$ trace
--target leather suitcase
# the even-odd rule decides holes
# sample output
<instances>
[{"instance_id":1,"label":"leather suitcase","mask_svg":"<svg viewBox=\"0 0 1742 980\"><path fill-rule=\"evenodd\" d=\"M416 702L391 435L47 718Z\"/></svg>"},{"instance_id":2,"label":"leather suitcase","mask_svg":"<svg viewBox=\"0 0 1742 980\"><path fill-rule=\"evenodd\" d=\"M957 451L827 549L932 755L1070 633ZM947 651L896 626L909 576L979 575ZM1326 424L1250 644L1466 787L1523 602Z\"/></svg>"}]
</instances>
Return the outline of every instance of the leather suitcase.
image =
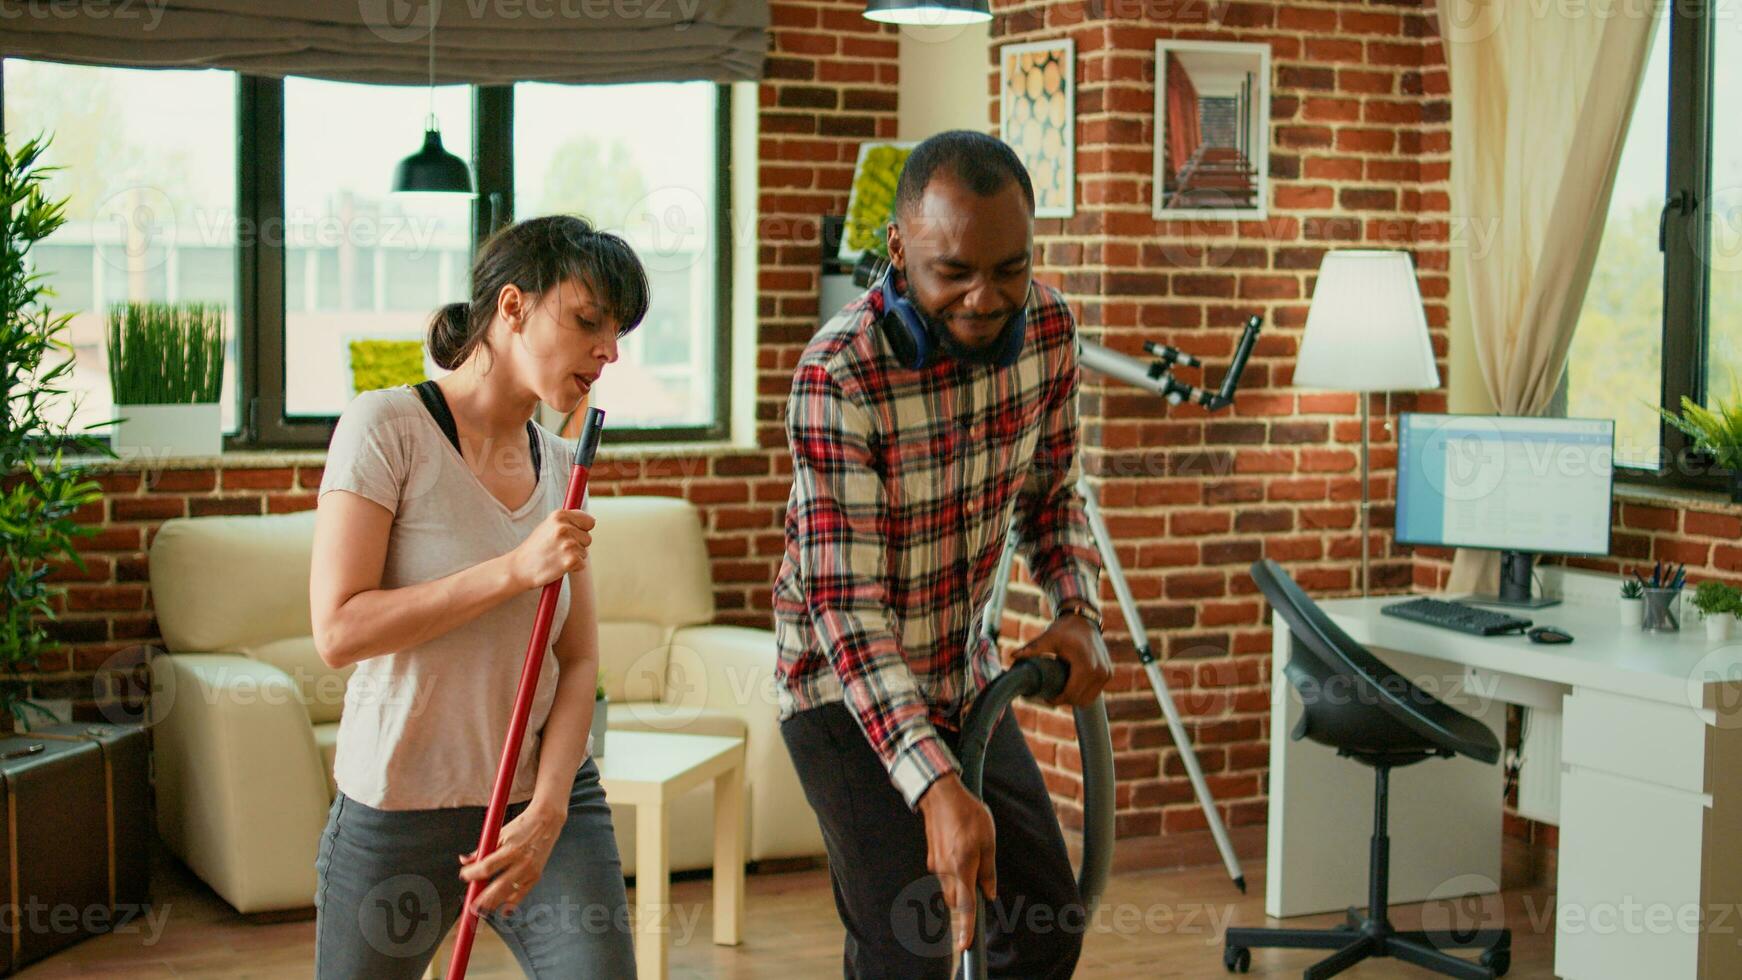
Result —
<instances>
[{"instance_id":1,"label":"leather suitcase","mask_svg":"<svg viewBox=\"0 0 1742 980\"><path fill-rule=\"evenodd\" d=\"M0 977L93 935L126 926L139 927L149 902L149 832L146 734L139 726L77 723L46 726L0 739L0 887Z\"/></svg>"}]
</instances>

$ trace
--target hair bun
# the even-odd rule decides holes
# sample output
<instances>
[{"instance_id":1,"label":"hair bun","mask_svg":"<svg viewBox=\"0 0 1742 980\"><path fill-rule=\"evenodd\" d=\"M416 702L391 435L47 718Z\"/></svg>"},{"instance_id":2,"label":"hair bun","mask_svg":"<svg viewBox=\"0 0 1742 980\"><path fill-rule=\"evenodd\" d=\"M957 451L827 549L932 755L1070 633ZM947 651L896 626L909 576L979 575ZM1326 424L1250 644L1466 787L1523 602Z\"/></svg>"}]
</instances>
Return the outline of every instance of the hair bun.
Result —
<instances>
[{"instance_id":1,"label":"hair bun","mask_svg":"<svg viewBox=\"0 0 1742 980\"><path fill-rule=\"evenodd\" d=\"M459 366L471 332L470 323L470 304L465 302L455 302L444 305L436 312L429 326L426 346L433 362L444 370L453 371Z\"/></svg>"}]
</instances>

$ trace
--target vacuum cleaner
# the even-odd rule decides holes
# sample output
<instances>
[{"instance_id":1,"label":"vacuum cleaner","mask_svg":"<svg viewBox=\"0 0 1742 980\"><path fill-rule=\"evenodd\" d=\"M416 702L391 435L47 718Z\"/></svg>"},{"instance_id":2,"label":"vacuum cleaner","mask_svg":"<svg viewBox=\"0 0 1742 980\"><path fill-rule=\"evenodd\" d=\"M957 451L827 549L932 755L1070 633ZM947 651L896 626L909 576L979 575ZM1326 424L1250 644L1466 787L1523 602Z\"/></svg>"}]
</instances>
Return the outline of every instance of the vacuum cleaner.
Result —
<instances>
[{"instance_id":1,"label":"vacuum cleaner","mask_svg":"<svg viewBox=\"0 0 1742 980\"><path fill-rule=\"evenodd\" d=\"M476 853L480 861L496 850L515 773L563 581L560 577L543 587L516 694L516 698ZM597 408L589 408L576 444L571 474L562 509L575 510L583 504L590 470L600 441L605 413ZM479 917L469 911L490 882L482 879L469 882L462 911L458 921L452 955L445 976L446 980L464 980Z\"/></svg>"},{"instance_id":2,"label":"vacuum cleaner","mask_svg":"<svg viewBox=\"0 0 1742 980\"><path fill-rule=\"evenodd\" d=\"M1084 829L1078 885L1086 925L1104 891L1111 868L1112 848L1115 834L1114 765L1108 720L1103 700L1099 696L1089 706L1074 708L1076 732L1082 763L1084 791ZM1028 696L1050 701L1064 690L1068 677L1068 665L1051 657L1022 658L991 682L976 699L963 726L958 753L963 784L978 798L982 794L985 754L993 730L1006 709L1017 697ZM976 910L972 944L963 954L959 976L964 980L987 980L984 926L986 913L984 898L976 887Z\"/></svg>"}]
</instances>

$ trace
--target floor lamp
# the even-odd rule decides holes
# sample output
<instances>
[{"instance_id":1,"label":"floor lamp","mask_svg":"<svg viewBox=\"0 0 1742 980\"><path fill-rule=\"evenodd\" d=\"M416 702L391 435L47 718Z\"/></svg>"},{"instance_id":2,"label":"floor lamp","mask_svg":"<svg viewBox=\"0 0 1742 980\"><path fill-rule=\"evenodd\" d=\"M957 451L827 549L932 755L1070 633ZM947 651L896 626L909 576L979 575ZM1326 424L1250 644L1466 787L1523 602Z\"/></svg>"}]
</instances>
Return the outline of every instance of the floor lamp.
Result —
<instances>
[{"instance_id":1,"label":"floor lamp","mask_svg":"<svg viewBox=\"0 0 1742 980\"><path fill-rule=\"evenodd\" d=\"M1360 399L1361 447L1360 453L1361 595L1370 594L1369 394L1438 389L1440 380L1413 264L1409 254L1401 251L1344 250L1327 252L1321 262L1292 381L1298 387L1357 392Z\"/></svg>"}]
</instances>

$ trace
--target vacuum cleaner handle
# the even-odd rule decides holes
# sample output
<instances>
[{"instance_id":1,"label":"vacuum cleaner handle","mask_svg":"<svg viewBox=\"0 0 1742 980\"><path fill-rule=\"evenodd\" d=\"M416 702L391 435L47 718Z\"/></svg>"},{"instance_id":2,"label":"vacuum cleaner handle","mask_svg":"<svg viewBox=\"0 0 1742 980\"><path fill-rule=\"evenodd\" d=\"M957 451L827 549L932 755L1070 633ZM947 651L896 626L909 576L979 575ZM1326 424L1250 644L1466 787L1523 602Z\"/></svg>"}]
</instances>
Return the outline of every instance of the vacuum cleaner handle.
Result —
<instances>
[{"instance_id":1,"label":"vacuum cleaner handle","mask_svg":"<svg viewBox=\"0 0 1742 980\"><path fill-rule=\"evenodd\" d=\"M1110 873L1115 824L1113 756L1105 705L1099 696L1088 706L1074 709L1077 736L1083 767L1084 793L1084 837L1078 883L1085 924L1104 891ZM1069 666L1053 657L1032 657L1019 660L978 695L964 724L958 750L962 781L977 798L982 794L985 754L994 727L1015 698L1028 695L1050 701L1065 689ZM983 896L976 887L976 914L971 947L963 953L960 976L966 980L984 980L987 976L984 927L986 911Z\"/></svg>"},{"instance_id":2,"label":"vacuum cleaner handle","mask_svg":"<svg viewBox=\"0 0 1742 980\"><path fill-rule=\"evenodd\" d=\"M563 577L544 585L517 690L515 702L475 858L481 860L496 850L528 720L562 585ZM605 412L596 408L589 408L579 435L563 509L579 509L584 498L590 470L601 436ZM463 980L479 918L469 911L490 882L480 879L469 883L456 932L452 955L445 976L446 980Z\"/></svg>"}]
</instances>

